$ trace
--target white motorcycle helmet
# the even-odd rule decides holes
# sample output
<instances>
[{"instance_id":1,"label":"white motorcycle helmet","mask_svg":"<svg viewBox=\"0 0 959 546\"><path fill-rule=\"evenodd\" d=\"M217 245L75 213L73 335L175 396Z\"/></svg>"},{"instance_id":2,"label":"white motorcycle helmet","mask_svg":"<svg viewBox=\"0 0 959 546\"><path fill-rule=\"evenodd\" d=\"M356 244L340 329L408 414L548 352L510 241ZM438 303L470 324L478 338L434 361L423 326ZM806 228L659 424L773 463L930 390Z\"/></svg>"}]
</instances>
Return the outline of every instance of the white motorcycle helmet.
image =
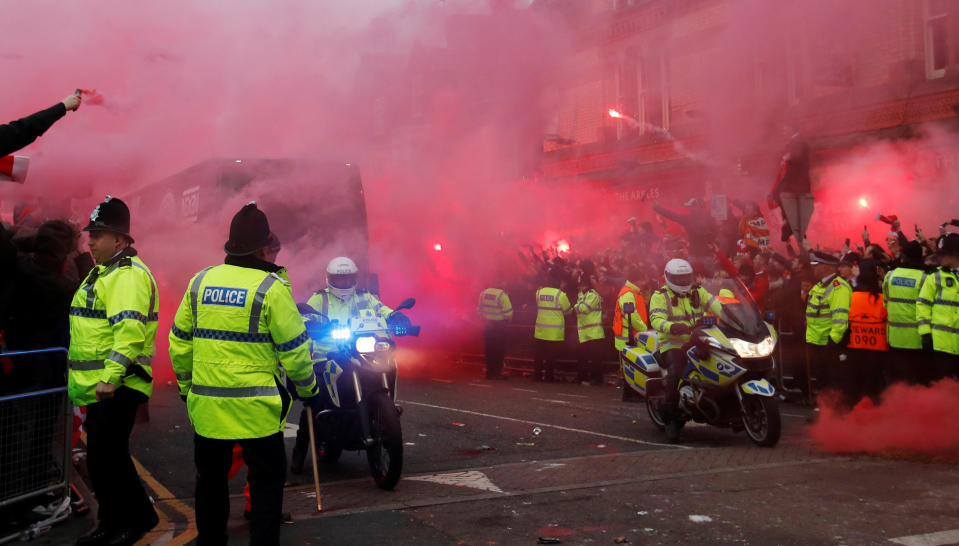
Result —
<instances>
[{"instance_id":1,"label":"white motorcycle helmet","mask_svg":"<svg viewBox=\"0 0 959 546\"><path fill-rule=\"evenodd\" d=\"M680 259L672 259L666 264L665 271L665 278L667 286L675 293L679 295L684 295L689 292L694 282L694 274L693 269L687 260Z\"/></svg>"},{"instance_id":2,"label":"white motorcycle helmet","mask_svg":"<svg viewBox=\"0 0 959 546\"><path fill-rule=\"evenodd\" d=\"M337 257L329 262L327 269L327 282L331 293L339 299L344 300L354 295L357 285L358 269L356 265L350 258L344 257Z\"/></svg>"}]
</instances>

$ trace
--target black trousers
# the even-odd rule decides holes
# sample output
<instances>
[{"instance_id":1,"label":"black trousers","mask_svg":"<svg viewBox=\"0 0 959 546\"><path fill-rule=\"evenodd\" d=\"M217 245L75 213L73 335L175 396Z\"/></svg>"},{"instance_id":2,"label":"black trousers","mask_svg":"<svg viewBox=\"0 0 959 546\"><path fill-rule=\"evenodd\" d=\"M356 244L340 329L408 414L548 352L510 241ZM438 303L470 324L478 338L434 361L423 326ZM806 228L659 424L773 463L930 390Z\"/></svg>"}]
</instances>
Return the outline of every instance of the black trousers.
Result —
<instances>
[{"instance_id":1,"label":"black trousers","mask_svg":"<svg viewBox=\"0 0 959 546\"><path fill-rule=\"evenodd\" d=\"M887 383L905 382L914 385L928 385L936 379L937 373L936 364L931 354L918 349L901 349L891 348L886 361L887 377Z\"/></svg>"},{"instance_id":2,"label":"black trousers","mask_svg":"<svg viewBox=\"0 0 959 546\"><path fill-rule=\"evenodd\" d=\"M955 355L938 351L934 351L933 356L933 361L935 364L936 374L935 376L936 380L946 378L959 379L959 355Z\"/></svg>"},{"instance_id":3,"label":"black trousers","mask_svg":"<svg viewBox=\"0 0 959 546\"><path fill-rule=\"evenodd\" d=\"M664 396L666 415L662 416L667 420L675 418L677 413L679 400L678 386L684 370L687 363L686 356L682 349L671 349L662 353L662 357L667 369L667 375L664 382L665 393Z\"/></svg>"},{"instance_id":4,"label":"black trousers","mask_svg":"<svg viewBox=\"0 0 959 546\"><path fill-rule=\"evenodd\" d=\"M806 348L808 352L809 364L809 370L814 384L813 388L814 392L820 392L829 388L835 388L836 378L836 364L838 361L838 354L835 347L831 346L821 346L810 343L807 343Z\"/></svg>"},{"instance_id":5,"label":"black trousers","mask_svg":"<svg viewBox=\"0 0 959 546\"><path fill-rule=\"evenodd\" d=\"M503 363L506 352L506 337L507 329L505 321L487 321L484 331L484 338L486 365L486 377L496 377L502 373Z\"/></svg>"},{"instance_id":6,"label":"black trousers","mask_svg":"<svg viewBox=\"0 0 959 546\"><path fill-rule=\"evenodd\" d=\"M556 358L558 353L565 344L565 341L550 341L538 339L534 339L534 379L539 380L541 379L552 380L554 371Z\"/></svg>"},{"instance_id":7,"label":"black trousers","mask_svg":"<svg viewBox=\"0 0 959 546\"><path fill-rule=\"evenodd\" d=\"M87 465L93 490L99 505L98 517L101 527L109 529L121 529L149 524L156 516L155 510L141 483L130 455L129 440L133 428L138 406L147 401L147 397L138 391L125 387L118 387L112 399L93 403L88 406L85 426L87 435Z\"/></svg>"},{"instance_id":8,"label":"black trousers","mask_svg":"<svg viewBox=\"0 0 959 546\"><path fill-rule=\"evenodd\" d=\"M250 488L252 519L250 525L250 546L279 545L284 481L286 477L286 459L283 435L279 433L262 438L230 440L213 439L195 435L195 449L194 456L197 469L196 494L196 518L198 533L197 545L202 546L227 544L226 528L229 515L229 501L228 474L231 466L233 445L237 443L241 445L244 461L248 467L248 480Z\"/></svg>"},{"instance_id":9,"label":"black trousers","mask_svg":"<svg viewBox=\"0 0 959 546\"><path fill-rule=\"evenodd\" d=\"M597 339L579 343L578 351L578 379L581 381L589 381L598 382L602 380L602 373L601 366L604 358L608 351L608 342L604 339Z\"/></svg>"}]
</instances>

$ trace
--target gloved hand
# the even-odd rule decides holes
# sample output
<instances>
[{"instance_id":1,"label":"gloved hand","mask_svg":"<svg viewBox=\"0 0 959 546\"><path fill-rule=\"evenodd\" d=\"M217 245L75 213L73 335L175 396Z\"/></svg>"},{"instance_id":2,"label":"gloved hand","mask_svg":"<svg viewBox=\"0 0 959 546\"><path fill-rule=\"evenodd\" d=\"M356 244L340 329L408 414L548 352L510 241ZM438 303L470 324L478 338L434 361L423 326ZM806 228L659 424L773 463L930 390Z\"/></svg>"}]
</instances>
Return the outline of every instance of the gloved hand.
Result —
<instances>
[{"instance_id":1,"label":"gloved hand","mask_svg":"<svg viewBox=\"0 0 959 546\"><path fill-rule=\"evenodd\" d=\"M670 325L669 333L672 335L687 335L691 333L691 328L687 325L680 323L674 323Z\"/></svg>"},{"instance_id":2,"label":"gloved hand","mask_svg":"<svg viewBox=\"0 0 959 546\"><path fill-rule=\"evenodd\" d=\"M934 350L932 336L931 334L924 334L921 336L922 350L930 352Z\"/></svg>"},{"instance_id":3,"label":"gloved hand","mask_svg":"<svg viewBox=\"0 0 959 546\"><path fill-rule=\"evenodd\" d=\"M303 400L304 406L311 408L314 414L318 412L322 409L322 401L320 395L316 395L309 398Z\"/></svg>"}]
</instances>

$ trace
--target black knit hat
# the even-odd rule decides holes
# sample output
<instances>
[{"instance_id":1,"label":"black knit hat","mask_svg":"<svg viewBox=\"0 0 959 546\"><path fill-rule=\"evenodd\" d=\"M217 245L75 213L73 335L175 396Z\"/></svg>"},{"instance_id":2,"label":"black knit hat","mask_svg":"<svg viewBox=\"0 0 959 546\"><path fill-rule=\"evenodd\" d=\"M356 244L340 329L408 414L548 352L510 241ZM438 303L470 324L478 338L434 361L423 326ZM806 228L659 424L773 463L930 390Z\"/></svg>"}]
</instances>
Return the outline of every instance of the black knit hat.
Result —
<instances>
[{"instance_id":1,"label":"black knit hat","mask_svg":"<svg viewBox=\"0 0 959 546\"><path fill-rule=\"evenodd\" d=\"M251 201L236 213L231 222L229 239L224 246L224 250L228 255L243 256L252 254L265 247L269 246L271 242L271 232L268 220L265 214L258 209L255 201Z\"/></svg>"},{"instance_id":2,"label":"black knit hat","mask_svg":"<svg viewBox=\"0 0 959 546\"><path fill-rule=\"evenodd\" d=\"M917 241L910 241L902 247L902 255L908 263L915 264L921 264L923 260L923 245Z\"/></svg>"},{"instance_id":3,"label":"black knit hat","mask_svg":"<svg viewBox=\"0 0 959 546\"><path fill-rule=\"evenodd\" d=\"M131 244L135 241L130 234L130 211L126 204L120 199L107 195L102 203L98 204L90 216L90 221L83 231L107 231L117 233L123 235L129 239Z\"/></svg>"}]
</instances>

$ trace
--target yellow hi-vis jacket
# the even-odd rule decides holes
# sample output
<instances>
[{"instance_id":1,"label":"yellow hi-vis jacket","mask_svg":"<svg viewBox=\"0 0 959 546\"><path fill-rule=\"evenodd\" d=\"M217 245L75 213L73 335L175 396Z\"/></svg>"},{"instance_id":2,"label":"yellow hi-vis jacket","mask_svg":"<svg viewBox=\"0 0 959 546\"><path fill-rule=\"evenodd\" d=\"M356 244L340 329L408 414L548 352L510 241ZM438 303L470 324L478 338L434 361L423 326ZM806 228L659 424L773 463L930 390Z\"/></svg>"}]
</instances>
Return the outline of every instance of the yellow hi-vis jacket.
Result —
<instances>
[{"instance_id":1,"label":"yellow hi-vis jacket","mask_svg":"<svg viewBox=\"0 0 959 546\"><path fill-rule=\"evenodd\" d=\"M810 289L808 296L806 311L806 342L814 345L825 346L830 339L837 344L841 342L849 327L849 312L852 296L852 288L846 280L836 274L832 274L824 278Z\"/></svg>"},{"instance_id":2,"label":"yellow hi-vis jacket","mask_svg":"<svg viewBox=\"0 0 959 546\"><path fill-rule=\"evenodd\" d=\"M549 287L544 287L536 290L537 314L533 338L548 341L565 341L565 315L570 313L572 308L568 298L561 289Z\"/></svg>"},{"instance_id":3,"label":"yellow hi-vis jacket","mask_svg":"<svg viewBox=\"0 0 959 546\"><path fill-rule=\"evenodd\" d=\"M330 321L338 320L341 327L347 327L350 318L358 318L363 310L371 310L376 316L384 319L394 312L393 310L384 304L373 294L366 292L356 292L350 297L343 300L334 295L328 287L314 293L307 302L307 304ZM326 361L326 353L335 349L335 344L331 338L318 341L314 341L313 348L318 361Z\"/></svg>"},{"instance_id":4,"label":"yellow hi-vis jacket","mask_svg":"<svg viewBox=\"0 0 959 546\"><path fill-rule=\"evenodd\" d=\"M496 288L487 288L480 293L478 304L478 314L482 320L496 322L503 322L512 320L513 315L513 311L509 297L504 290Z\"/></svg>"},{"instance_id":5,"label":"yellow hi-vis jacket","mask_svg":"<svg viewBox=\"0 0 959 546\"><path fill-rule=\"evenodd\" d=\"M888 343L890 347L901 349L921 349L921 340L918 329L918 321L916 317L918 299L920 290L927 275L923 270L905 267L899 267L886 275L883 281L883 300L888 314L887 321L887 333Z\"/></svg>"},{"instance_id":6,"label":"yellow hi-vis jacket","mask_svg":"<svg viewBox=\"0 0 959 546\"><path fill-rule=\"evenodd\" d=\"M959 354L959 278L955 272L940 268L927 276L921 288L916 311L918 322L918 331L919 335L932 334L933 348L937 351L953 354Z\"/></svg>"},{"instance_id":7,"label":"yellow hi-vis jacket","mask_svg":"<svg viewBox=\"0 0 959 546\"><path fill-rule=\"evenodd\" d=\"M159 305L157 286L150 270L131 249L102 265L95 266L75 294L69 312L70 332L68 390L74 405L80 406L96 403L95 390L99 382L132 388L148 396L152 395L152 372L151 361L154 354ZM142 372L130 368L137 365Z\"/></svg>"},{"instance_id":8,"label":"yellow hi-vis jacket","mask_svg":"<svg viewBox=\"0 0 959 546\"><path fill-rule=\"evenodd\" d=\"M596 290L591 289L584 292L579 292L576 303L574 307L577 319L577 329L579 342L582 343L593 340L600 340L605 339L605 334L602 323L602 298Z\"/></svg>"},{"instance_id":9,"label":"yellow hi-vis jacket","mask_svg":"<svg viewBox=\"0 0 959 546\"><path fill-rule=\"evenodd\" d=\"M645 304L641 296L637 301L637 295L640 291L639 287L627 280L617 300L616 314L619 318L618 322L614 319L613 329L614 339L614 346L619 353L628 345L630 331L635 333L645 331L648 327L642 318L646 313ZM632 314L627 314L622 310L626 303L633 303L635 310Z\"/></svg>"},{"instance_id":10,"label":"yellow hi-vis jacket","mask_svg":"<svg viewBox=\"0 0 959 546\"><path fill-rule=\"evenodd\" d=\"M693 292L680 296L674 292L665 284L650 297L650 311L649 315L651 326L660 333L660 352L680 348L690 340L690 334L676 335L670 334L670 329L673 324L678 323L692 327L708 312L720 318L722 314L722 304L706 290L700 286L692 289L698 293L698 305L694 305L693 299Z\"/></svg>"},{"instance_id":11,"label":"yellow hi-vis jacket","mask_svg":"<svg viewBox=\"0 0 959 546\"><path fill-rule=\"evenodd\" d=\"M249 439L270 436L283 430L290 405L290 398L284 387L278 360L294 384L301 399L310 398L318 392L310 354L309 338L293 299L288 281L282 273L269 273L259 269L223 264L206 269L194 276L177 311L169 337L171 359L181 393L187 396L188 413L198 435L216 439Z\"/></svg>"}]
</instances>

